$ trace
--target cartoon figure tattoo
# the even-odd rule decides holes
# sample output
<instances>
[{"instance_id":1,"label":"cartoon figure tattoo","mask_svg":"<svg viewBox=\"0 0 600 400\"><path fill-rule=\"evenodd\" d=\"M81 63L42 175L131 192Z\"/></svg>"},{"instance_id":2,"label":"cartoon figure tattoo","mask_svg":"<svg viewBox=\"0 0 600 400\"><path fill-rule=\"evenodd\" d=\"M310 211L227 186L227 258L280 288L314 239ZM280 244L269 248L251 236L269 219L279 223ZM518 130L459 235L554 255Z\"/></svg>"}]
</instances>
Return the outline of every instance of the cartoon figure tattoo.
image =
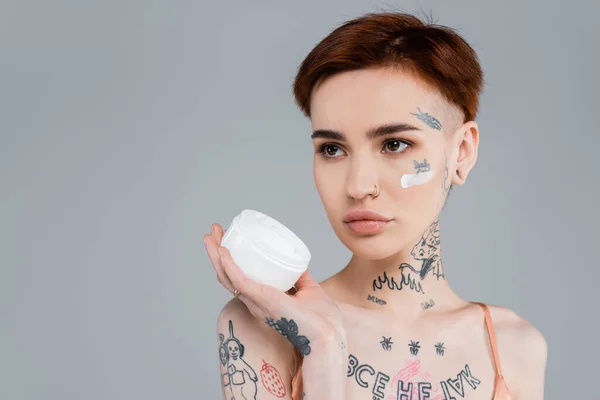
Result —
<instances>
[{"instance_id":1,"label":"cartoon figure tattoo","mask_svg":"<svg viewBox=\"0 0 600 400\"><path fill-rule=\"evenodd\" d=\"M430 272L438 279L445 278L443 267L439 250L440 244L440 237L438 221L435 221L422 236L412 249L411 254L415 260L421 262L421 266L416 268L412 265L407 263L401 263L399 269L401 272L401 277L397 278L393 276L389 277L386 272L379 276L373 280L373 291L381 290L386 286L391 290L403 290L405 287L418 293L425 293L421 282L425 279Z\"/></svg>"},{"instance_id":2,"label":"cartoon figure tattoo","mask_svg":"<svg viewBox=\"0 0 600 400\"><path fill-rule=\"evenodd\" d=\"M220 344L220 358L222 365L227 366L227 371L222 376L222 383L226 393L228 400L256 400L257 388L256 382L258 378L255 372L252 368L243 358L245 349L243 344L234 336L232 320L229 320L229 337L226 341L223 334L219 334Z\"/></svg>"},{"instance_id":3,"label":"cartoon figure tattoo","mask_svg":"<svg viewBox=\"0 0 600 400\"><path fill-rule=\"evenodd\" d=\"M419 275L420 279L423 280L431 270L436 279L444 278L444 274L440 255L438 251L440 243L440 236L438 222L437 220L429 228L415 245L411 251L411 255L417 260L422 262L420 270L417 270L409 264L404 263L400 266L403 267L408 268Z\"/></svg>"}]
</instances>

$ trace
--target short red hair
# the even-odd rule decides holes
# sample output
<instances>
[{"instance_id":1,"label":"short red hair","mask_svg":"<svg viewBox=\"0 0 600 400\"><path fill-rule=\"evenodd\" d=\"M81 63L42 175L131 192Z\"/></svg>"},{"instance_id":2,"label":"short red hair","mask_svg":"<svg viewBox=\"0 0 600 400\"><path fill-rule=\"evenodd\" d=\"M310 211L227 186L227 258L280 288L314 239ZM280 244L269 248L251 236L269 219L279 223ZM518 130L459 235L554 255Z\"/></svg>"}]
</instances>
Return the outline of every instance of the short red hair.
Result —
<instances>
[{"instance_id":1,"label":"short red hair","mask_svg":"<svg viewBox=\"0 0 600 400\"><path fill-rule=\"evenodd\" d=\"M456 31L451 28L435 24L429 24L412 15L398 12L384 12L382 13L370 13L344 23L329 34L310 52L300 65L293 87L294 96L297 104L305 115L310 118L310 101L313 90L319 83L335 74L347 71L371 68L395 68L412 73L438 90L445 99L462 110L465 122L476 119L479 103L479 97L483 87L483 73L476 52Z\"/></svg>"}]
</instances>

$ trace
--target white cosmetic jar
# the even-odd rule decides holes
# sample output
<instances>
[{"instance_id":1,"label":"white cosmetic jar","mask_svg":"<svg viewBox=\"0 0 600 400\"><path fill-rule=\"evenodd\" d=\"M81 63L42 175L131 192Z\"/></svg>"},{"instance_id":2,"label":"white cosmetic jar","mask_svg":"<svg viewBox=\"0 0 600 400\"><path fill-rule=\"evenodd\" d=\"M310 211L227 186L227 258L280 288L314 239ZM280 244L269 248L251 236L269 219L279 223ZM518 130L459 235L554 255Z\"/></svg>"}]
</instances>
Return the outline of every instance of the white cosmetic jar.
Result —
<instances>
[{"instance_id":1,"label":"white cosmetic jar","mask_svg":"<svg viewBox=\"0 0 600 400\"><path fill-rule=\"evenodd\" d=\"M312 255L302 240L289 229L274 219L258 211L246 209L234 218L221 241L221 245L228 248L235 262L248 278L284 291L291 289L300 276L306 271Z\"/></svg>"}]
</instances>

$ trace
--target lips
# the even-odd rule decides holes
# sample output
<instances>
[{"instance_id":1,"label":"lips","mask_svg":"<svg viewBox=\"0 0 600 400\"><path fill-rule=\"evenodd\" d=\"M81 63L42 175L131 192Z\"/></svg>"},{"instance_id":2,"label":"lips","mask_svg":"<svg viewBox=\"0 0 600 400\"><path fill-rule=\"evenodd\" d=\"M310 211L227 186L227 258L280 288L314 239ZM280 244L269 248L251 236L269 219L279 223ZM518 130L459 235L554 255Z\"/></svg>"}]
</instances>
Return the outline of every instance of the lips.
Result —
<instances>
[{"instance_id":1,"label":"lips","mask_svg":"<svg viewBox=\"0 0 600 400\"><path fill-rule=\"evenodd\" d=\"M346 222L361 221L365 220L386 222L390 221L394 218L389 217L368 209L356 209L350 211L344 215L343 221Z\"/></svg>"},{"instance_id":2,"label":"lips","mask_svg":"<svg viewBox=\"0 0 600 400\"><path fill-rule=\"evenodd\" d=\"M380 232L394 219L367 209L354 209L344 215L344 222L354 233L362 235L372 235Z\"/></svg>"}]
</instances>

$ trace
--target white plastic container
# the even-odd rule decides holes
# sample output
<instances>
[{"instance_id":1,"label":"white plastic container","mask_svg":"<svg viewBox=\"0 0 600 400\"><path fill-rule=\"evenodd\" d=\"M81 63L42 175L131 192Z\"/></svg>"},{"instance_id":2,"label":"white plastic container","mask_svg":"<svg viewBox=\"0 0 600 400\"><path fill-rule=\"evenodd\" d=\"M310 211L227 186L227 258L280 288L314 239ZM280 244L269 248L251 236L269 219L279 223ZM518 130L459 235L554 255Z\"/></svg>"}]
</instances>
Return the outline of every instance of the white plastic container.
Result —
<instances>
[{"instance_id":1,"label":"white plastic container","mask_svg":"<svg viewBox=\"0 0 600 400\"><path fill-rule=\"evenodd\" d=\"M311 257L310 251L300 238L289 229L274 219L258 211L246 209L234 218L221 241L221 245L228 248L234 261L240 267L247 277L264 284L286 291L293 287L298 279L308 267Z\"/></svg>"}]
</instances>

